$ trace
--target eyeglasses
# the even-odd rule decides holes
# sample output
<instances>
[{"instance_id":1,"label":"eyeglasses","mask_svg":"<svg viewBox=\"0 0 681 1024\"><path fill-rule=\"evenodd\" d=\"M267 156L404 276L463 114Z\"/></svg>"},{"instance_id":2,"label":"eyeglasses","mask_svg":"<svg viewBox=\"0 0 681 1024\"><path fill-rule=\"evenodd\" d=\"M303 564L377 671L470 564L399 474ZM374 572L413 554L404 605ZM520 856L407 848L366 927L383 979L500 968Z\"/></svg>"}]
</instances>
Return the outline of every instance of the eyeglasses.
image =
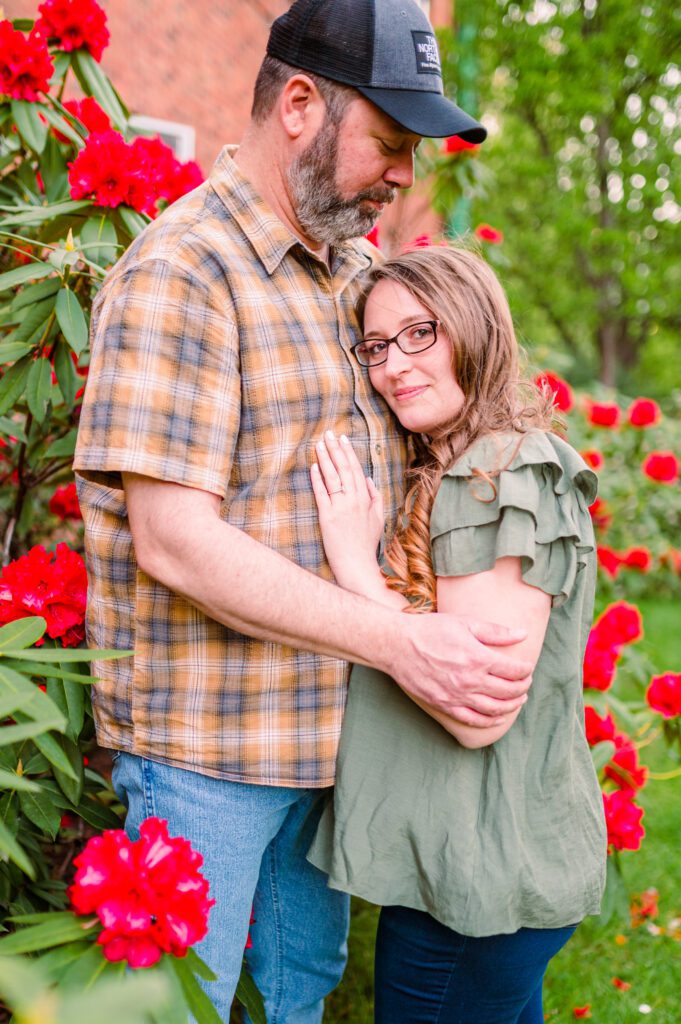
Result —
<instances>
[{"instance_id":1,"label":"eyeglasses","mask_svg":"<svg viewBox=\"0 0 681 1024\"><path fill-rule=\"evenodd\" d=\"M410 355L422 352L434 345L437 340L437 331L440 321L427 321L413 324L404 328L393 337L388 339L374 339L364 340L352 346L351 351L362 366L369 367L379 366L387 361L390 344L396 344L403 353Z\"/></svg>"}]
</instances>

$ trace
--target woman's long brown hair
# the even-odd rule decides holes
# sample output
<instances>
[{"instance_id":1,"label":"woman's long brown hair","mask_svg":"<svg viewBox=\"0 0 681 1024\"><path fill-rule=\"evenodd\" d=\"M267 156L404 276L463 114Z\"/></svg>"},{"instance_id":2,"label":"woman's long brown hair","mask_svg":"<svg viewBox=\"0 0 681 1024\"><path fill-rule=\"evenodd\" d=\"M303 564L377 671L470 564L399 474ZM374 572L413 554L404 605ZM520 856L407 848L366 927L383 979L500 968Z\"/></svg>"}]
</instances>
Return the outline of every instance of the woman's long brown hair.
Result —
<instances>
[{"instance_id":1,"label":"woman's long brown hair","mask_svg":"<svg viewBox=\"0 0 681 1024\"><path fill-rule=\"evenodd\" d=\"M369 293L379 281L390 281L405 287L440 323L440 331L451 343L454 375L465 396L461 409L431 436L412 435L414 457L407 472L407 493L397 529L385 552L393 574L387 584L409 598L411 612L436 609L436 584L430 552L430 512L443 475L480 436L500 432L517 434L520 445L524 434L533 429L553 429L558 425L551 394L519 378L519 349L506 296L492 269L476 252L458 247L433 246L414 249L375 266L369 273L358 308L361 320ZM496 493L493 477L504 467L500 465L493 473L479 473Z\"/></svg>"}]
</instances>

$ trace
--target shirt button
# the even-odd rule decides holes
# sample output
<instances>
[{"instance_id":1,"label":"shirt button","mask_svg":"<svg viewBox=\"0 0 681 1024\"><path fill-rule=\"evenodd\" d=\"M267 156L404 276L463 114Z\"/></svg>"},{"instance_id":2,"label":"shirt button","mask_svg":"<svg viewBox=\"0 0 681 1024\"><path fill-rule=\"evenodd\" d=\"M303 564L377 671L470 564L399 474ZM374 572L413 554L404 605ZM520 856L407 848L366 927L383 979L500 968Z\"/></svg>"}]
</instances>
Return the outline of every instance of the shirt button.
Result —
<instances>
[{"instance_id":1,"label":"shirt button","mask_svg":"<svg viewBox=\"0 0 681 1024\"><path fill-rule=\"evenodd\" d=\"M382 445L379 443L375 443L374 448L376 454L380 455L382 451Z\"/></svg>"}]
</instances>

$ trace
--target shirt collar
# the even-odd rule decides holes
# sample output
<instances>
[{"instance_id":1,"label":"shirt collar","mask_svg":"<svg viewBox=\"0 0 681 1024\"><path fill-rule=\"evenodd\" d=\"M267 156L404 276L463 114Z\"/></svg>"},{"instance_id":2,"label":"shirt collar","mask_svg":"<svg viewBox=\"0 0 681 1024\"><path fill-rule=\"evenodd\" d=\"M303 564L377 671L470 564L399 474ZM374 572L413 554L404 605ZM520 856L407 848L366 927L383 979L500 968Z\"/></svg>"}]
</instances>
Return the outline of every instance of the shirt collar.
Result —
<instances>
[{"instance_id":1,"label":"shirt collar","mask_svg":"<svg viewBox=\"0 0 681 1024\"><path fill-rule=\"evenodd\" d=\"M273 274L285 256L296 246L328 271L325 263L311 250L306 247L276 215L256 191L232 158L238 147L231 145L223 148L210 174L209 184L243 231L269 275ZM343 288L359 273L368 269L374 261L361 239L347 241L333 247L332 258L332 276Z\"/></svg>"}]
</instances>

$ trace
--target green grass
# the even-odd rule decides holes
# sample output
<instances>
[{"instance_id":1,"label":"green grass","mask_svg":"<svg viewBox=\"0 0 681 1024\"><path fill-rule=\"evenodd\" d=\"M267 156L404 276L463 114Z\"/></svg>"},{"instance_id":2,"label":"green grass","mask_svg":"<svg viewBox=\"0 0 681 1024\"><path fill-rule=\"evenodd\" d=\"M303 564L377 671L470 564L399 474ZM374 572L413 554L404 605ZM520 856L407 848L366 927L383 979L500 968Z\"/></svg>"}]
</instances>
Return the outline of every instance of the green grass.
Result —
<instances>
[{"instance_id":1,"label":"green grass","mask_svg":"<svg viewBox=\"0 0 681 1024\"><path fill-rule=\"evenodd\" d=\"M619 917L600 929L593 922L585 922L565 949L551 963L545 983L545 1010L549 1024L567 1024L574 1021L573 1007L591 1004L592 1024L632 1024L649 1020L650 1024L681 1024L681 925L675 938L669 934L654 935L644 926L632 929L628 920ZM659 914L655 923L666 930L671 920L681 917L681 778L670 781L651 781L638 797L645 809L644 824L648 832L640 850L620 855L626 887L632 893L655 887L659 893ZM372 962L377 910L357 900L353 905L349 963L343 982L327 1001L324 1024L373 1024ZM678 603L643 601L639 603L644 618L646 651L659 671L681 671L681 610ZM666 752L659 743L646 749L643 759L654 770L662 770ZM618 977L632 985L628 991L620 991L612 985L612 977ZM641 1004L653 1008L648 1016L638 1011ZM625 936L622 946L615 941L615 936Z\"/></svg>"}]
</instances>

